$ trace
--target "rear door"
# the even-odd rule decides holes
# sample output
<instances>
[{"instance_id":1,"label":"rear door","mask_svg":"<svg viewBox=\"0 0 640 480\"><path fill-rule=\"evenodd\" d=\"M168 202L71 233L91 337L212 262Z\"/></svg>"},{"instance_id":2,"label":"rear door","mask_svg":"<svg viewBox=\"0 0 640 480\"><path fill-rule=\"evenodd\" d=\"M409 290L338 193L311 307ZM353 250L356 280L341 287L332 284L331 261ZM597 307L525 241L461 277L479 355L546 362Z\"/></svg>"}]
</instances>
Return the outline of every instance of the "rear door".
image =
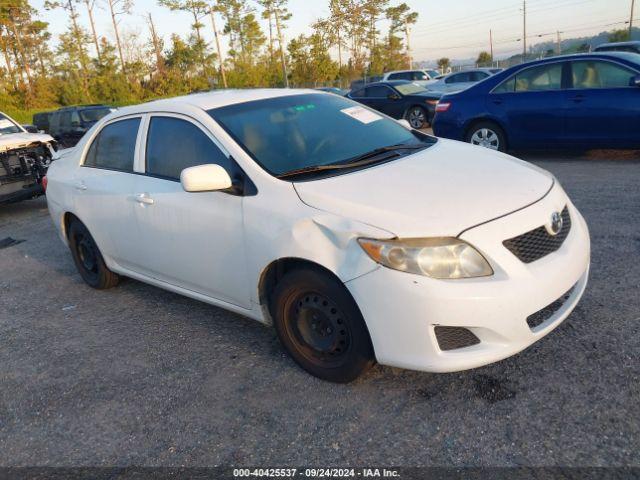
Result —
<instances>
[{"instance_id":1,"label":"rear door","mask_svg":"<svg viewBox=\"0 0 640 480\"><path fill-rule=\"evenodd\" d=\"M541 148L549 144L562 144L565 131L565 111L564 106L566 93L563 89L563 81L564 69L569 67L566 62L556 62L526 68L518 72L496 87L487 97L487 108L494 117L502 120L502 124L506 131L510 148Z\"/></svg>"},{"instance_id":2,"label":"rear door","mask_svg":"<svg viewBox=\"0 0 640 480\"><path fill-rule=\"evenodd\" d=\"M97 243L103 255L107 255L123 267L131 269L136 262L135 255L136 244L138 240L132 200L136 175L133 173L141 122L141 116L132 116L115 120L104 125L89 143L81 167L76 170L73 186L75 190L74 200L75 212L87 227Z\"/></svg>"},{"instance_id":3,"label":"rear door","mask_svg":"<svg viewBox=\"0 0 640 480\"><path fill-rule=\"evenodd\" d=\"M177 286L245 308L250 308L250 294L247 277L243 219L243 197L226 192L185 192L180 182L180 174L184 168L205 164L219 164L234 178L239 167L205 127L190 117L174 114L151 114L149 118L142 156L145 174L136 175L135 190L135 213L140 233L135 256L137 270L146 275Z\"/></svg>"},{"instance_id":4,"label":"rear door","mask_svg":"<svg viewBox=\"0 0 640 480\"><path fill-rule=\"evenodd\" d=\"M634 148L640 146L640 88L633 85L633 78L639 74L628 67L615 62L604 60L577 60L571 62L571 87L567 92L567 102L566 107L567 115L566 136L571 145L593 147L605 147Z\"/></svg>"}]
</instances>

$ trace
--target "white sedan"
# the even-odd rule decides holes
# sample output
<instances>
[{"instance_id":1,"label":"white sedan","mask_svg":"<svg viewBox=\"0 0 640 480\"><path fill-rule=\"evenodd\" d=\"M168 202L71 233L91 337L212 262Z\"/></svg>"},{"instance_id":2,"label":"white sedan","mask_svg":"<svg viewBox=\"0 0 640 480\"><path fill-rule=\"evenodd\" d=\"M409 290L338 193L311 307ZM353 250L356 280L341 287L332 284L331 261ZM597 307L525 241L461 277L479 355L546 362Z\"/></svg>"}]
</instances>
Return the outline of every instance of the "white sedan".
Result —
<instances>
[{"instance_id":1,"label":"white sedan","mask_svg":"<svg viewBox=\"0 0 640 480\"><path fill-rule=\"evenodd\" d=\"M590 242L586 223L552 174L498 152L428 136L346 98L311 90L246 90L202 93L120 109L102 120L49 168L47 196L50 214L83 279L97 290L116 286L120 275L134 278L274 325L285 349L301 367L321 378L342 383L355 379L374 363L432 372L449 372L477 367L514 355L555 329L573 310L586 288L590 259Z\"/></svg>"}]
</instances>

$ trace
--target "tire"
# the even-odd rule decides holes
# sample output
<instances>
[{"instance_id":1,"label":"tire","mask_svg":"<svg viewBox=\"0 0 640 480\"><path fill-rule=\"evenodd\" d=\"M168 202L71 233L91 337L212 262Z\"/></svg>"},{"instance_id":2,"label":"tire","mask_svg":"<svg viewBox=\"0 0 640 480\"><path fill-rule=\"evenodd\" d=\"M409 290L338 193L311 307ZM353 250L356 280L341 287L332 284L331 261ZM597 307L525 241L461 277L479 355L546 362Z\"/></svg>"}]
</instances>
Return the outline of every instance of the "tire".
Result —
<instances>
[{"instance_id":1,"label":"tire","mask_svg":"<svg viewBox=\"0 0 640 480\"><path fill-rule=\"evenodd\" d=\"M465 137L465 141L472 144L499 151L504 153L507 149L506 136L502 128L493 122L487 121L483 121L473 124L472 126L468 131Z\"/></svg>"},{"instance_id":2,"label":"tire","mask_svg":"<svg viewBox=\"0 0 640 480\"><path fill-rule=\"evenodd\" d=\"M428 114L426 110L422 107L418 106L411 106L407 111L405 115L406 120L410 123L411 127L418 130L424 128L428 123Z\"/></svg>"},{"instance_id":3,"label":"tire","mask_svg":"<svg viewBox=\"0 0 640 480\"><path fill-rule=\"evenodd\" d=\"M79 220L73 220L69 227L68 240L73 259L77 269L84 281L93 288L98 289L106 289L114 287L119 283L119 275L113 272L108 269L100 252L94 240L85 226Z\"/></svg>"},{"instance_id":4,"label":"tire","mask_svg":"<svg viewBox=\"0 0 640 480\"><path fill-rule=\"evenodd\" d=\"M338 383L347 383L354 380L370 368L375 362L374 354L367 328L358 307L343 284L325 272L310 268L306 268L288 272L277 285L271 297L271 310L277 334L286 351L301 367L311 374L321 379Z\"/></svg>"}]
</instances>

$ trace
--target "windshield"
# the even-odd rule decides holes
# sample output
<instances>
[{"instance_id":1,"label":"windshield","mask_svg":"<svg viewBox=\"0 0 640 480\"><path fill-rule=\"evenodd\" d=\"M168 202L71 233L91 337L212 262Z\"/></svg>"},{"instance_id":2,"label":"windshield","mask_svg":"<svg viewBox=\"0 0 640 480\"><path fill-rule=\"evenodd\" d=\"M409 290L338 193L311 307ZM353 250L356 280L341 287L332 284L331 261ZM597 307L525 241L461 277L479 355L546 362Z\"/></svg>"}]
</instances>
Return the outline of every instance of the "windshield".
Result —
<instances>
[{"instance_id":1,"label":"windshield","mask_svg":"<svg viewBox=\"0 0 640 480\"><path fill-rule=\"evenodd\" d=\"M21 133L24 131L7 117L3 114L0 113L0 135L8 134Z\"/></svg>"},{"instance_id":2,"label":"windshield","mask_svg":"<svg viewBox=\"0 0 640 480\"><path fill-rule=\"evenodd\" d=\"M300 169L343 162L380 148L402 144L434 143L435 139L408 130L395 121L381 115L353 101L336 95L320 94L303 94L286 96L231 105L207 111L238 143L255 161L271 174L277 176Z\"/></svg>"},{"instance_id":3,"label":"windshield","mask_svg":"<svg viewBox=\"0 0 640 480\"><path fill-rule=\"evenodd\" d=\"M84 122L96 122L107 115L107 114L111 113L112 109L105 107L101 108L96 108L80 110L79 112L81 117Z\"/></svg>"},{"instance_id":4,"label":"windshield","mask_svg":"<svg viewBox=\"0 0 640 480\"><path fill-rule=\"evenodd\" d=\"M427 90L421 86L417 84L413 83L394 85L394 88L404 95L409 95L427 92Z\"/></svg>"}]
</instances>

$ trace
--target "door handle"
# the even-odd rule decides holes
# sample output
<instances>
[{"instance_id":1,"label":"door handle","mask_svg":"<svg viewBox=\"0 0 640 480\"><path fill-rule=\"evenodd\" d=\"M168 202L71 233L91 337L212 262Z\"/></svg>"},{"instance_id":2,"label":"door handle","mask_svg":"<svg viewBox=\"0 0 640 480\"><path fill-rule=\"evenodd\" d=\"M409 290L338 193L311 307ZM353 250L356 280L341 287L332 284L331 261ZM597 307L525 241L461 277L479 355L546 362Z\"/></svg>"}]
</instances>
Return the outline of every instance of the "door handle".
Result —
<instances>
[{"instance_id":1,"label":"door handle","mask_svg":"<svg viewBox=\"0 0 640 480\"><path fill-rule=\"evenodd\" d=\"M82 191L87 190L87 187L85 183L81 181L76 183L75 184L74 186L76 190Z\"/></svg>"},{"instance_id":2,"label":"door handle","mask_svg":"<svg viewBox=\"0 0 640 480\"><path fill-rule=\"evenodd\" d=\"M152 205L154 204L154 200L145 193L141 193L143 194L137 194L134 196L134 200L139 203L143 205Z\"/></svg>"},{"instance_id":3,"label":"door handle","mask_svg":"<svg viewBox=\"0 0 640 480\"><path fill-rule=\"evenodd\" d=\"M572 99L575 103L579 103L585 100L585 96L580 94L573 96Z\"/></svg>"},{"instance_id":4,"label":"door handle","mask_svg":"<svg viewBox=\"0 0 640 480\"><path fill-rule=\"evenodd\" d=\"M500 105L504 102L500 99L493 99L492 102L496 105Z\"/></svg>"}]
</instances>

